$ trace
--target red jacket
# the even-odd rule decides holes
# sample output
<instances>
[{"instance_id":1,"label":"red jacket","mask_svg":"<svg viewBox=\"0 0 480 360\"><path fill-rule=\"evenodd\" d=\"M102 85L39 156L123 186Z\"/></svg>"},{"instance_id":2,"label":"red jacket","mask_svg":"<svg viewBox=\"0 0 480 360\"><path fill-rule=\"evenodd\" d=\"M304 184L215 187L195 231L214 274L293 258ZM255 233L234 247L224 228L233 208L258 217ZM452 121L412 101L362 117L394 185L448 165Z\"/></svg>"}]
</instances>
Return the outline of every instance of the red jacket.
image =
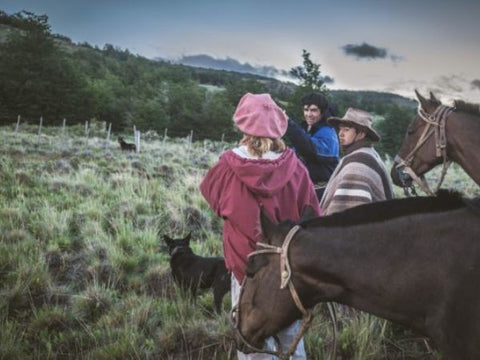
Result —
<instances>
[{"instance_id":1,"label":"red jacket","mask_svg":"<svg viewBox=\"0 0 480 360\"><path fill-rule=\"evenodd\" d=\"M305 167L291 150L287 149L280 157L274 160L260 159L246 159L239 156L232 151L225 152L220 158L217 164L210 169L200 185L200 190L207 201L216 214L224 219L223 238L225 260L227 268L231 270L238 281L242 282L246 267L247 255L255 250L255 243L262 239L260 220L260 202L270 219L279 222L286 220L298 221L306 208L310 205L320 216L320 209L313 185Z\"/></svg>"}]
</instances>

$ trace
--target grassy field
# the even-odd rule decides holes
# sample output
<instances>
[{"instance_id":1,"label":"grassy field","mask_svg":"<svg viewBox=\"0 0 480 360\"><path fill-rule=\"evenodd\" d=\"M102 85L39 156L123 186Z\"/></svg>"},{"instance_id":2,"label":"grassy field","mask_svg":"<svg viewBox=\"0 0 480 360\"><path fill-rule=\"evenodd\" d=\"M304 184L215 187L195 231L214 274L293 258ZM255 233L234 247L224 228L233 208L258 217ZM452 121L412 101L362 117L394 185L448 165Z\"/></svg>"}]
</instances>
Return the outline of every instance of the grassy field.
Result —
<instances>
[{"instance_id":1,"label":"grassy field","mask_svg":"<svg viewBox=\"0 0 480 360\"><path fill-rule=\"evenodd\" d=\"M171 279L166 249L160 240L164 233L177 238L192 230L194 251L205 256L222 255L221 222L210 210L198 191L198 185L206 171L230 144L209 142L191 143L186 139L164 139L153 133L142 134L142 149L139 154L121 152L116 141L105 141L105 128L93 123L88 139L84 138L82 126L67 128L64 134L60 128L44 128L39 136L37 127L24 124L16 134L13 127L0 128L0 359L231 359L235 353L228 317L230 306L229 296L225 297L222 314L218 315L213 311L213 298L210 292L202 294L194 305L191 300L180 294ZM402 328L367 314L359 314L353 317L340 316L337 359L433 359L421 338ZM331 327L324 306L318 305L314 322L306 337L307 351L310 359L325 359L332 347ZM452 167L447 175L445 186L461 190L468 196L480 195L479 188L457 167ZM429 176L433 181L438 171Z\"/></svg>"}]
</instances>

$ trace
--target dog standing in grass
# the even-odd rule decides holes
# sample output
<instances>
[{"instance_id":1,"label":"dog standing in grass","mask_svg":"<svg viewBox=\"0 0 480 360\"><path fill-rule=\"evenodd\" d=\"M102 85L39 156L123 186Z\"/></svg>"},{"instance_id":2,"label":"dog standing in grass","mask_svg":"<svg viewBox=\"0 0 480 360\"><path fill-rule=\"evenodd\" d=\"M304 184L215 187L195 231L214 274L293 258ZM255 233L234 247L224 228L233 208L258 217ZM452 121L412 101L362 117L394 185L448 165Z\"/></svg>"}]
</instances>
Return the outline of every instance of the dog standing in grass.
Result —
<instances>
[{"instance_id":1,"label":"dog standing in grass","mask_svg":"<svg viewBox=\"0 0 480 360\"><path fill-rule=\"evenodd\" d=\"M122 136L118 137L118 141L120 145L121 149L121 150L126 151L136 151L136 147L135 144L126 142Z\"/></svg>"},{"instance_id":2,"label":"dog standing in grass","mask_svg":"<svg viewBox=\"0 0 480 360\"><path fill-rule=\"evenodd\" d=\"M198 289L205 289L212 288L213 290L215 308L218 314L221 310L222 302L224 295L230 291L231 285L231 275L225 266L224 258L220 257L204 257L196 255L193 251L190 246L191 233L182 239L173 239L164 234L164 240L167 245L170 256L170 265L174 281L178 284L183 291L190 291L194 300Z\"/></svg>"}]
</instances>

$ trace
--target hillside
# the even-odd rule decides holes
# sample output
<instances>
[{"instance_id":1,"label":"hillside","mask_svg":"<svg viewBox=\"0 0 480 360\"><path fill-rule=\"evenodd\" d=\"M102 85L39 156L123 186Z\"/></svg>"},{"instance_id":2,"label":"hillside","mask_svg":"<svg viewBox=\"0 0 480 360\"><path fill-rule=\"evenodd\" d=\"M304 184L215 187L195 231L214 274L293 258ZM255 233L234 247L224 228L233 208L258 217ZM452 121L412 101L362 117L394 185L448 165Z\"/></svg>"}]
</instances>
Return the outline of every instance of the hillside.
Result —
<instances>
[{"instance_id":1,"label":"hillside","mask_svg":"<svg viewBox=\"0 0 480 360\"><path fill-rule=\"evenodd\" d=\"M152 130L161 133L167 131L170 136L185 137L193 132L195 140L209 139L218 140L222 139L233 140L239 137L232 126L231 117L240 97L247 92L257 93L269 91L294 119L302 119L296 85L258 75L173 64L163 61L150 60L108 43L101 49L86 43L75 44L66 36L51 33L47 16L24 13L10 15L0 12L0 51L5 55L0 58L0 124L13 124L20 114L22 121L37 123L42 116L44 126L59 125L64 119L71 125L91 120L104 121L111 124L115 131L135 128L142 131ZM337 105L341 114L350 106L363 108L385 118L399 114L403 117L402 126L411 120L410 110L416 105L412 101L394 94L366 91L331 90L328 95ZM396 135L403 137L403 130Z\"/></svg>"},{"instance_id":2,"label":"hillside","mask_svg":"<svg viewBox=\"0 0 480 360\"><path fill-rule=\"evenodd\" d=\"M213 312L213 296L209 290L199 295L196 304L173 285L169 265L169 257L162 239L163 234L178 238L192 232L192 247L197 254L204 256L222 256L222 221L212 212L198 190L199 183L208 169L229 144L210 141L191 143L185 139L174 139L145 135L140 153L122 152L116 142L106 139L106 127L93 126L87 139L82 125L68 127L64 133L61 127L48 127L39 136L37 126L21 125L17 133L10 127L0 127L0 181L0 329L0 359L183 359L214 360L229 359L234 352L233 331L229 323L230 299L226 295L221 314ZM424 344L413 334L362 312L353 318L339 314L338 348L343 359L361 358L366 352L377 360L431 359ZM331 327L323 307L317 306L312 327L306 334L306 348L310 359L324 359L330 351L333 343ZM478 195L478 188L455 164L446 175L445 187L461 188L469 196ZM440 172L438 168L431 176L438 178ZM397 196L402 197L401 189L396 188Z\"/></svg>"}]
</instances>

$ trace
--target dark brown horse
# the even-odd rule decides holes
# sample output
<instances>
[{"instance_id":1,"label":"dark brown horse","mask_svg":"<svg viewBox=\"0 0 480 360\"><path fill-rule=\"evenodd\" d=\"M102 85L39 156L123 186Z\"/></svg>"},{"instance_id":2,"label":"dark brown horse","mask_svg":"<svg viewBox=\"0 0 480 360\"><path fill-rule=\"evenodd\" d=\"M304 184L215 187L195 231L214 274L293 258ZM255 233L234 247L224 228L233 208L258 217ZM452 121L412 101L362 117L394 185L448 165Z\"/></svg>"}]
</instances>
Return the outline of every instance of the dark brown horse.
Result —
<instances>
[{"instance_id":1,"label":"dark brown horse","mask_svg":"<svg viewBox=\"0 0 480 360\"><path fill-rule=\"evenodd\" d=\"M456 100L454 108L442 105L431 92L428 100L415 91L419 104L418 113L408 128L402 145L399 150L392 168L391 175L394 184L407 188L412 186L412 180L419 184L426 193L433 194L425 180L424 174L434 167L443 163L442 175L437 186L437 191L440 186L449 164L452 161L458 163L475 182L480 185L480 130L480 106Z\"/></svg>"},{"instance_id":2,"label":"dark brown horse","mask_svg":"<svg viewBox=\"0 0 480 360\"><path fill-rule=\"evenodd\" d=\"M302 316L308 317L307 311L320 302L332 301L347 305L404 325L432 339L447 360L469 360L480 359L480 211L480 200L463 200L459 195L440 191L438 197L420 197L392 200L359 206L333 215L306 221L300 227L287 223L276 225L263 215L261 220L265 244L259 243L256 251L249 259L247 272L237 308L232 311L232 317L242 351L262 347L263 341ZM298 231L292 237L292 228Z\"/></svg>"}]
</instances>

